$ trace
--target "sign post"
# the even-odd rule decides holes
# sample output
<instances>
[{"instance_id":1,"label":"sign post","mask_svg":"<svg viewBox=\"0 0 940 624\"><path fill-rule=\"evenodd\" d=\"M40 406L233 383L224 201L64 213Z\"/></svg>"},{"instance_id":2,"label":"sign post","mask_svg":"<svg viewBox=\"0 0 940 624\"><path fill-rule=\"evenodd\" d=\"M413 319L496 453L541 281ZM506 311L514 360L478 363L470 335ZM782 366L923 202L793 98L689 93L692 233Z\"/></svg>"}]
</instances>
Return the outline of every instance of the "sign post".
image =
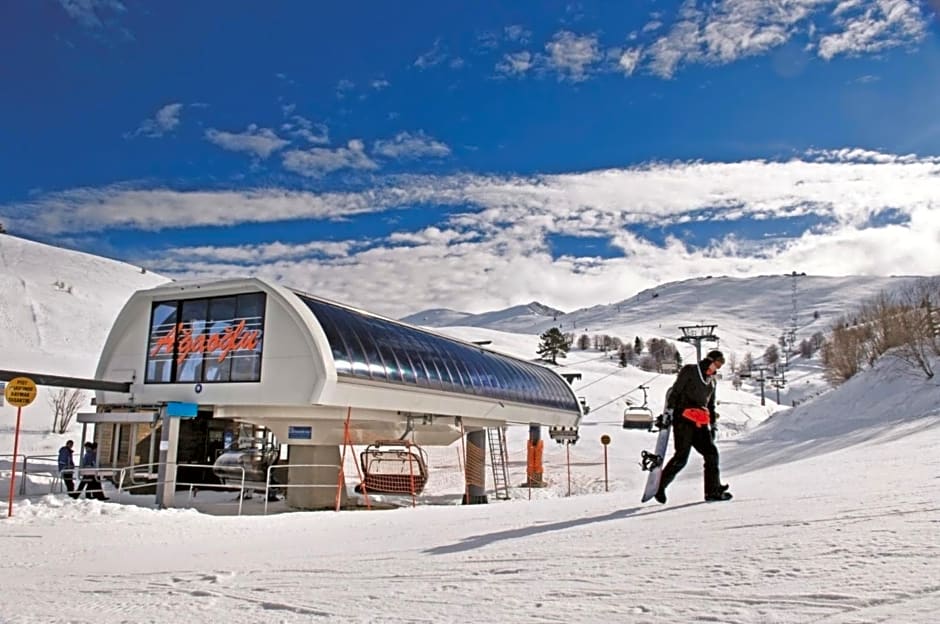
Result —
<instances>
[{"instance_id":1,"label":"sign post","mask_svg":"<svg viewBox=\"0 0 940 624\"><path fill-rule=\"evenodd\" d=\"M16 377L7 384L4 393L6 400L12 405L17 407L17 415L14 439L14 446L8 502L8 518L13 516L13 500L15 489L15 477L18 458L18 443L20 431L22 408L29 405L34 401L37 392L36 385L29 377Z\"/></svg>"}]
</instances>

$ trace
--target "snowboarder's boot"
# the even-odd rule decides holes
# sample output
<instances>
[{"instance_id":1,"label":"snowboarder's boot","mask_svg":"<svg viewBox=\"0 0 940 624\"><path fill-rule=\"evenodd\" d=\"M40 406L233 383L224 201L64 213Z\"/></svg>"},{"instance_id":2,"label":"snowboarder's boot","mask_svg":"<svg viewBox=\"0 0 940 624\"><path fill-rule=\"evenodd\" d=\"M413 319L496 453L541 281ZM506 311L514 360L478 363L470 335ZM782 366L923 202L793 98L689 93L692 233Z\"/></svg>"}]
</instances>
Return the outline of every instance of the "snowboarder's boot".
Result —
<instances>
[{"instance_id":1,"label":"snowboarder's boot","mask_svg":"<svg viewBox=\"0 0 940 624\"><path fill-rule=\"evenodd\" d=\"M731 500L733 497L731 493L723 490L715 493L706 494L705 501L710 502L724 501Z\"/></svg>"}]
</instances>

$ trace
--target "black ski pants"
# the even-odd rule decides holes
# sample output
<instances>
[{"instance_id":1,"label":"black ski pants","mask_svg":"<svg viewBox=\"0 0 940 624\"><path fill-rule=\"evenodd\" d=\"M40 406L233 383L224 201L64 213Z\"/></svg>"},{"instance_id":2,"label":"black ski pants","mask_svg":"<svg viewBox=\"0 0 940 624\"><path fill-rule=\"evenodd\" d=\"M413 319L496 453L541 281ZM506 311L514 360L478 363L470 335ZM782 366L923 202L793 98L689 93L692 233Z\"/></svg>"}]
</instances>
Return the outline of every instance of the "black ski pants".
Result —
<instances>
[{"instance_id":1,"label":"black ski pants","mask_svg":"<svg viewBox=\"0 0 940 624\"><path fill-rule=\"evenodd\" d=\"M68 495L73 498L78 498L79 496L75 488L73 477L73 469L65 469L60 472L62 480L66 488Z\"/></svg>"},{"instance_id":2,"label":"black ski pants","mask_svg":"<svg viewBox=\"0 0 940 624\"><path fill-rule=\"evenodd\" d=\"M719 492L721 484L719 466L719 454L708 426L698 426L688 419L680 416L674 420L673 425L674 446L675 450L674 454L664 468L660 483L660 490L664 492L666 488L686 465L692 448L704 457L704 490L706 497L710 494Z\"/></svg>"}]
</instances>

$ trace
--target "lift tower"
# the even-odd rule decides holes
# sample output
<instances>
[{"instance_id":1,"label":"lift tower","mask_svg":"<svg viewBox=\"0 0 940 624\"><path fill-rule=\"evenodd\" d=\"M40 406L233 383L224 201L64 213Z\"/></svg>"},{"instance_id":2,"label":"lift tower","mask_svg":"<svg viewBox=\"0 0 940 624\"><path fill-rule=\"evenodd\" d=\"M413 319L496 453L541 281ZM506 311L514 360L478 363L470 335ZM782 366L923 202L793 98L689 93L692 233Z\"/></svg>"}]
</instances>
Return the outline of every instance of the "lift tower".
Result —
<instances>
[{"instance_id":1,"label":"lift tower","mask_svg":"<svg viewBox=\"0 0 940 624\"><path fill-rule=\"evenodd\" d=\"M700 324L691 326L680 326L679 328L683 335L678 338L679 341L695 344L696 350L697 362L701 361L702 357L701 348L701 342L705 341L718 342L719 338L714 332L718 324Z\"/></svg>"}]
</instances>

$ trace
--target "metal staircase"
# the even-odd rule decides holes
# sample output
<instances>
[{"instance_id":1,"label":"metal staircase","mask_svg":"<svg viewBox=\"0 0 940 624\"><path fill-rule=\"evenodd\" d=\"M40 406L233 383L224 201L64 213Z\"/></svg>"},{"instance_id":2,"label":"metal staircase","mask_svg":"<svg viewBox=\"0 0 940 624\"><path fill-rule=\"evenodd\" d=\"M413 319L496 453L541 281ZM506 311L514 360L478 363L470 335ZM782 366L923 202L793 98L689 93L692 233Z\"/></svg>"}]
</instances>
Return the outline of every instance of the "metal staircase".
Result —
<instances>
[{"instance_id":1,"label":"metal staircase","mask_svg":"<svg viewBox=\"0 0 940 624\"><path fill-rule=\"evenodd\" d=\"M506 432L505 427L493 427L487 429L490 463L493 472L494 488L496 498L502 500L509 500L508 457L506 445Z\"/></svg>"}]
</instances>

